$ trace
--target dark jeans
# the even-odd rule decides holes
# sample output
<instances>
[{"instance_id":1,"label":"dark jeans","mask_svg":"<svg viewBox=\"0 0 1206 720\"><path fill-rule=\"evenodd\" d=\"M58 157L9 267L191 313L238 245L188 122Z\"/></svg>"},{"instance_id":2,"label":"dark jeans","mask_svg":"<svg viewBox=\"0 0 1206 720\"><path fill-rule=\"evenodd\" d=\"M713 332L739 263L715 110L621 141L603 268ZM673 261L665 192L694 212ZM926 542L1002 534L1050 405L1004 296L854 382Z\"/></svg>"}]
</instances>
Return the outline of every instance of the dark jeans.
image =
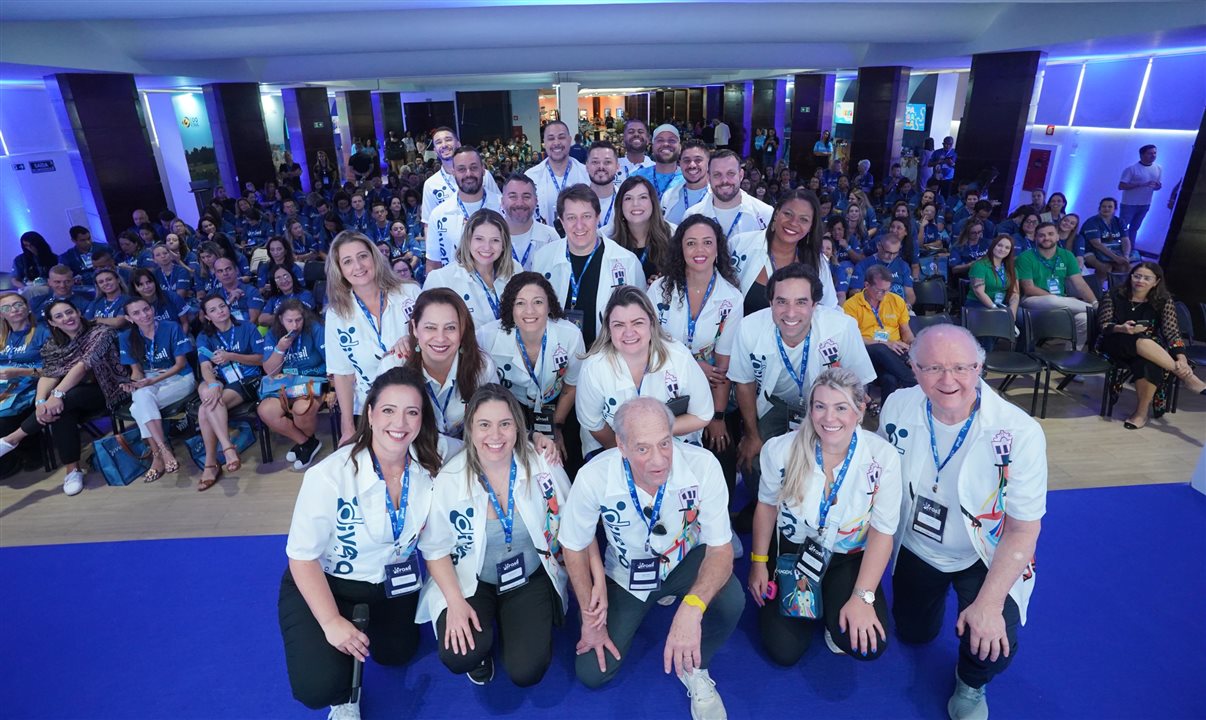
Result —
<instances>
[{"instance_id":1,"label":"dark jeans","mask_svg":"<svg viewBox=\"0 0 1206 720\"><path fill-rule=\"evenodd\" d=\"M884 343L875 343L866 346L867 352L876 371L881 388L881 402L886 401L889 395L899 389L916 385L917 381L912 368L908 365L907 355L900 355Z\"/></svg>"},{"instance_id":2,"label":"dark jeans","mask_svg":"<svg viewBox=\"0 0 1206 720\"><path fill-rule=\"evenodd\" d=\"M328 643L321 627L295 584L290 571L286 570L281 582L278 603L279 623L283 639L288 674L294 698L312 709L347 703L350 698L354 658L343 653ZM370 657L381 665L403 665L413 657L419 641L418 626L415 621L419 592L392 599L386 599L384 585L337 578L327 575L327 581L342 617L350 620L355 604L369 604L370 617L367 631Z\"/></svg>"},{"instance_id":3,"label":"dark jeans","mask_svg":"<svg viewBox=\"0 0 1206 720\"><path fill-rule=\"evenodd\" d=\"M106 400L99 386L95 384L81 384L72 388L65 393L62 412L56 420L49 425L55 450L60 461L65 464L78 462L81 454L79 424L83 420L102 412L106 409ZM41 432L42 425L37 421L36 413L32 413L21 424L21 428L28 434L32 436Z\"/></svg>"},{"instance_id":4,"label":"dark jeans","mask_svg":"<svg viewBox=\"0 0 1206 720\"><path fill-rule=\"evenodd\" d=\"M647 599L642 601L609 578L607 582L608 603L607 618L609 635L620 654L621 660L617 661L609 651L605 651L606 671L600 672L596 653L589 652L576 656L576 676L587 687L598 688L610 681L618 671L647 612L659 599L672 596L681 597L688 594L697 577L706 552L706 546L701 545L692 550L663 582L660 590L650 593ZM708 668L713 655L727 640L735 628L744 606L744 594L736 578L730 574L728 580L710 602L702 620L701 651L701 668Z\"/></svg>"},{"instance_id":5,"label":"dark jeans","mask_svg":"<svg viewBox=\"0 0 1206 720\"><path fill-rule=\"evenodd\" d=\"M16 449L0 459L0 477L8 477L18 472L27 459L38 456L40 435L33 434L23 440ZM22 425L25 418L33 414L32 406L13 416L0 417L0 437L5 437Z\"/></svg>"},{"instance_id":6,"label":"dark jeans","mask_svg":"<svg viewBox=\"0 0 1206 720\"><path fill-rule=\"evenodd\" d=\"M875 660L887 649L887 639L877 637L877 650L864 655L852 649L850 634L842 632L839 623L840 610L852 596L863 557L862 552L853 554L834 554L821 581L821 590L823 614L821 621L830 633L836 645L851 657L860 660ZM759 628L762 644L771 660L780 665L789 666L796 664L809 648L814 637L817 621L784 616L779 611L779 599L767 600L759 612ZM886 633L890 631L887 613L887 604L882 585L877 583L875 612ZM780 547L785 552L798 552L798 546L780 537ZM776 555L772 546L769 556L768 568L773 581Z\"/></svg>"},{"instance_id":7,"label":"dark jeans","mask_svg":"<svg viewBox=\"0 0 1206 720\"><path fill-rule=\"evenodd\" d=\"M897 634L905 643L927 643L933 640L941 630L948 589L954 585L960 613L976 599L989 570L981 560L961 572L945 573L935 569L903 546L898 556L893 577L893 616ZM982 660L970 651L970 632L965 631L960 639L957 672L964 683L975 688L982 687L1007 668L1017 653L1017 633L1020 622L1019 610L1013 598L1006 596L1003 612L1009 646L1009 656L1002 654L996 661Z\"/></svg>"},{"instance_id":8,"label":"dark jeans","mask_svg":"<svg viewBox=\"0 0 1206 720\"><path fill-rule=\"evenodd\" d=\"M528 584L500 595L495 585L479 581L476 592L466 600L477 615L482 630L478 632L470 626L474 647L463 656L444 646L447 611L440 613L436 627L440 661L453 673L464 674L476 668L493 653L494 625L498 625L502 664L514 684L520 687L533 686L541 680L550 665L552 656L552 626L563 621L561 600L542 566L528 578Z\"/></svg>"}]
</instances>

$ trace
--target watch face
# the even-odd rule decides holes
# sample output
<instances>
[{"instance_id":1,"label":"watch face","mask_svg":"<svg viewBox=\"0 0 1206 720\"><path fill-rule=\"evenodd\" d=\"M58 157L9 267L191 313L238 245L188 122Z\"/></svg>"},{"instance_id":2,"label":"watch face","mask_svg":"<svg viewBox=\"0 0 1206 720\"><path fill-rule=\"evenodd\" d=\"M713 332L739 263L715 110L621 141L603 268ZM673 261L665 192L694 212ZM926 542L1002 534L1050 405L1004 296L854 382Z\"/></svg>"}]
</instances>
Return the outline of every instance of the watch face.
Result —
<instances>
[{"instance_id":1,"label":"watch face","mask_svg":"<svg viewBox=\"0 0 1206 720\"><path fill-rule=\"evenodd\" d=\"M860 593L860 597L865 603L869 604L874 604L875 599L875 595L873 591L865 591Z\"/></svg>"}]
</instances>

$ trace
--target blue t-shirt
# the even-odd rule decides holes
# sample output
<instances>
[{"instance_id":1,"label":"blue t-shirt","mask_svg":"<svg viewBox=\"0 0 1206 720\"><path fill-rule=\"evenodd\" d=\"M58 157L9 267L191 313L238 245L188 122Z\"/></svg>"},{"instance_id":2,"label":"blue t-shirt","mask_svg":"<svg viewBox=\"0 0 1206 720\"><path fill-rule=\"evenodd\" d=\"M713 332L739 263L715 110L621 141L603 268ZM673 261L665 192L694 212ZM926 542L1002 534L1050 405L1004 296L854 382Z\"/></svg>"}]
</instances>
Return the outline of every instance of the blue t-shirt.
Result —
<instances>
[{"instance_id":1,"label":"blue t-shirt","mask_svg":"<svg viewBox=\"0 0 1206 720\"><path fill-rule=\"evenodd\" d=\"M995 238L997 229L994 223L990 220L983 220L979 221L983 228L983 238L988 239ZM956 222L952 229L952 235L957 238L962 234L962 230L971 218L965 218Z\"/></svg>"},{"instance_id":2,"label":"blue t-shirt","mask_svg":"<svg viewBox=\"0 0 1206 720\"><path fill-rule=\"evenodd\" d=\"M132 334L140 331L137 327L133 327L119 334L119 346L121 363L125 365L139 364L145 373L157 370L167 370L174 365L178 356L187 355L194 347L189 335L185 334L178 322L157 322L152 340L143 337L144 353L137 358L132 354L131 345Z\"/></svg>"},{"instance_id":3,"label":"blue t-shirt","mask_svg":"<svg viewBox=\"0 0 1206 720\"><path fill-rule=\"evenodd\" d=\"M136 257L128 255L122 251L118 250L114 252L114 261L119 265L127 265L133 268L138 268L151 269L156 267L153 260L150 252L146 250L141 251Z\"/></svg>"},{"instance_id":4,"label":"blue t-shirt","mask_svg":"<svg viewBox=\"0 0 1206 720\"><path fill-rule=\"evenodd\" d=\"M110 301L101 296L99 296L89 304L83 311L85 318L89 320L94 320L98 318L115 318L125 315L125 305L128 301L130 297L122 295L115 300Z\"/></svg>"},{"instance_id":5,"label":"blue t-shirt","mask_svg":"<svg viewBox=\"0 0 1206 720\"><path fill-rule=\"evenodd\" d=\"M685 182L680 169L676 168L674 172L670 174L662 174L656 172L655 166L652 165L640 168L632 173L632 175L642 177L650 181L654 186L659 200L670 189Z\"/></svg>"},{"instance_id":6,"label":"blue t-shirt","mask_svg":"<svg viewBox=\"0 0 1206 720\"><path fill-rule=\"evenodd\" d=\"M264 338L256 326L249 323L238 323L226 331L213 334L201 333L197 339L198 353L202 361L209 361L213 351L220 350L241 354L262 356L264 352ZM258 366L239 363L228 363L215 369L216 374L228 383L244 378L253 378L262 375L262 369Z\"/></svg>"},{"instance_id":7,"label":"blue t-shirt","mask_svg":"<svg viewBox=\"0 0 1206 720\"><path fill-rule=\"evenodd\" d=\"M246 220L242 221L241 232L244 240L244 244L248 247L257 247L266 243L272 234L272 227L266 220L262 219L259 223L252 224Z\"/></svg>"},{"instance_id":8,"label":"blue t-shirt","mask_svg":"<svg viewBox=\"0 0 1206 720\"><path fill-rule=\"evenodd\" d=\"M891 292L904 297L904 289L913 287L910 265L898 256L889 263L883 263L878 257L873 255L865 259L856 265L850 279L849 290L854 291L863 289L865 284L865 276L867 269L875 265L884 265L892 275Z\"/></svg>"},{"instance_id":9,"label":"blue t-shirt","mask_svg":"<svg viewBox=\"0 0 1206 720\"><path fill-rule=\"evenodd\" d=\"M269 272L279 266L277 266L270 262L261 262L257 269L258 283L260 288L268 289L269 281ZM303 284L302 271L299 266L295 263L292 269L295 285L300 286Z\"/></svg>"},{"instance_id":10,"label":"blue t-shirt","mask_svg":"<svg viewBox=\"0 0 1206 720\"><path fill-rule=\"evenodd\" d=\"M1116 254L1121 254L1122 240L1126 233L1118 217L1113 215L1107 223L1100 215L1096 215L1084 222L1080 232L1086 242L1086 248L1099 255L1099 259L1105 260L1104 255L1097 252L1089 241L1099 240L1101 244Z\"/></svg>"},{"instance_id":11,"label":"blue t-shirt","mask_svg":"<svg viewBox=\"0 0 1206 720\"><path fill-rule=\"evenodd\" d=\"M28 327L20 333L10 331L5 344L0 349L0 366L9 367L22 367L29 368L42 366L42 347L50 337L50 328L44 324L38 323L33 326L32 335Z\"/></svg>"},{"instance_id":12,"label":"blue t-shirt","mask_svg":"<svg viewBox=\"0 0 1206 720\"><path fill-rule=\"evenodd\" d=\"M239 283L239 288L243 291L243 295L237 302L231 303L227 291L220 285L215 286L210 294L216 294L227 300L233 318L242 321L250 320L250 310L263 310L264 302L258 290L247 283Z\"/></svg>"},{"instance_id":13,"label":"blue t-shirt","mask_svg":"<svg viewBox=\"0 0 1206 720\"><path fill-rule=\"evenodd\" d=\"M310 291L305 290L287 295L275 295L270 297L264 302L263 313L275 315L281 303L289 299L296 299L301 301L304 305L312 310L316 310L316 305L314 297Z\"/></svg>"},{"instance_id":14,"label":"blue t-shirt","mask_svg":"<svg viewBox=\"0 0 1206 720\"><path fill-rule=\"evenodd\" d=\"M156 321L179 324L181 318L190 314L191 309L188 303L174 293L161 293L163 299L154 305Z\"/></svg>"},{"instance_id":15,"label":"blue t-shirt","mask_svg":"<svg viewBox=\"0 0 1206 720\"><path fill-rule=\"evenodd\" d=\"M391 238L390 231L390 226L393 224L388 221L384 227L377 226L375 222L369 224L367 231L365 233L367 237L375 243L384 242L389 242Z\"/></svg>"},{"instance_id":16,"label":"blue t-shirt","mask_svg":"<svg viewBox=\"0 0 1206 720\"><path fill-rule=\"evenodd\" d=\"M55 296L51 293L43 294L31 299L27 300L30 306L30 311L33 316L40 317L44 308L53 301L66 301L70 302L75 306L77 310L83 313L92 301L92 293L86 293L75 289L69 296L61 298Z\"/></svg>"},{"instance_id":17,"label":"blue t-shirt","mask_svg":"<svg viewBox=\"0 0 1206 720\"><path fill-rule=\"evenodd\" d=\"M325 360L325 334L322 326L311 322L293 342L289 350L285 354L281 372L292 374L316 377L327 375ZM265 361L272 355L279 340L273 331L269 331L264 339L264 355Z\"/></svg>"},{"instance_id":18,"label":"blue t-shirt","mask_svg":"<svg viewBox=\"0 0 1206 720\"><path fill-rule=\"evenodd\" d=\"M981 240L977 243L962 246L956 245L951 247L951 252L950 265L956 265L969 264L985 256L988 252L992 239L987 236L983 236Z\"/></svg>"},{"instance_id":19,"label":"blue t-shirt","mask_svg":"<svg viewBox=\"0 0 1206 720\"><path fill-rule=\"evenodd\" d=\"M151 269L157 283L165 294L177 294L181 290L190 292L193 288L193 275L186 269L178 265L172 265L170 273L166 274L157 266Z\"/></svg>"},{"instance_id":20,"label":"blue t-shirt","mask_svg":"<svg viewBox=\"0 0 1206 720\"><path fill-rule=\"evenodd\" d=\"M81 253L74 247L60 255L61 263L71 268L76 276L81 278L84 285L93 285L94 269L92 259L94 253L101 249L110 250L109 245L93 241L89 252Z\"/></svg>"},{"instance_id":21,"label":"blue t-shirt","mask_svg":"<svg viewBox=\"0 0 1206 720\"><path fill-rule=\"evenodd\" d=\"M362 233L367 233L369 226L372 222L370 214L366 211L363 215L357 216L354 210L349 210L347 214L342 216L345 227L345 229L356 230Z\"/></svg>"}]
</instances>

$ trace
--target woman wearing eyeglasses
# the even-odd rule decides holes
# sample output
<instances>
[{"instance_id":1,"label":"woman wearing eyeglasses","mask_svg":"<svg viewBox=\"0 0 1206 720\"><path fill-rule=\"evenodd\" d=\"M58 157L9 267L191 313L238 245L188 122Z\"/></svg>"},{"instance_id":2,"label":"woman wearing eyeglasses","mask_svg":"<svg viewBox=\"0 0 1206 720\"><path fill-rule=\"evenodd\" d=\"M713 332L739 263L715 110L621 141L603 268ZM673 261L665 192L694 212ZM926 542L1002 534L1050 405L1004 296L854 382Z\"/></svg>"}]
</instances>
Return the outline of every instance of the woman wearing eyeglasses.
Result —
<instances>
[{"instance_id":1,"label":"woman wearing eyeglasses","mask_svg":"<svg viewBox=\"0 0 1206 720\"><path fill-rule=\"evenodd\" d=\"M761 475L754 517L749 590L759 608L761 642L774 662L793 666L809 647L817 620L824 622L826 642L832 652L866 660L878 658L886 649L888 632L887 607L881 581L891 553L900 513L901 481L899 456L894 446L860 427L868 399L860 378L848 369L830 368L819 374L810 391L808 420L796 431L768 440L760 453Z\"/></svg>"},{"instance_id":2,"label":"woman wearing eyeglasses","mask_svg":"<svg viewBox=\"0 0 1206 720\"><path fill-rule=\"evenodd\" d=\"M1134 377L1137 399L1135 412L1123 423L1127 430L1137 430L1145 426L1158 388L1162 387L1170 373L1179 378L1190 391L1206 395L1206 384L1195 375L1185 356L1185 342L1181 334L1173 299L1165 287L1163 270L1156 262L1137 263L1132 269L1128 283L1107 294L1102 300L1098 321L1102 332L1101 349L1114 361L1127 366ZM1116 396L1122 391L1120 382L1109 390ZM1162 402L1157 408L1157 418L1164 410Z\"/></svg>"},{"instance_id":3,"label":"woman wearing eyeglasses","mask_svg":"<svg viewBox=\"0 0 1206 720\"><path fill-rule=\"evenodd\" d=\"M48 326L37 322L30 312L28 303L19 293L11 292L0 292L0 399L0 437L7 436L19 427L22 421L34 411L35 391L42 364L41 350L51 335ZM22 469L23 465L33 469L39 460L34 441L23 443L20 452L0 458L0 479L10 477Z\"/></svg>"}]
</instances>

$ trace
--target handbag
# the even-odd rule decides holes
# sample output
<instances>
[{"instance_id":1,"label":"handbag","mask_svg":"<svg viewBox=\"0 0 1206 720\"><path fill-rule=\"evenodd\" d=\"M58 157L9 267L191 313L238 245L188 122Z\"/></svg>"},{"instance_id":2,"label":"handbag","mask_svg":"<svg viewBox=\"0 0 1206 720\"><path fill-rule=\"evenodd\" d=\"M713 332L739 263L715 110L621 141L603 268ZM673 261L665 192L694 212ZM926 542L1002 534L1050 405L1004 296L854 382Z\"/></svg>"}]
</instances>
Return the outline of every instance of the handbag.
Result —
<instances>
[{"instance_id":1,"label":"handbag","mask_svg":"<svg viewBox=\"0 0 1206 720\"><path fill-rule=\"evenodd\" d=\"M139 428L135 426L121 433L105 437L93 442L92 468L102 474L107 484L113 486L124 486L130 484L147 473L151 464L149 459L151 455L149 444L141 438Z\"/></svg>"},{"instance_id":2,"label":"handbag","mask_svg":"<svg viewBox=\"0 0 1206 720\"><path fill-rule=\"evenodd\" d=\"M799 553L780 553L776 557L775 579L778 589L780 614L786 617L816 620L823 616L823 607L820 582L811 580L796 569L801 557ZM778 552L779 538L776 531L776 544Z\"/></svg>"},{"instance_id":3,"label":"handbag","mask_svg":"<svg viewBox=\"0 0 1206 720\"><path fill-rule=\"evenodd\" d=\"M237 450L240 455L255 442L255 437L249 422L245 421L234 421L229 426L229 436L232 444ZM203 438L198 435L185 440L190 456L199 469L204 470L205 466L205 450Z\"/></svg>"},{"instance_id":4,"label":"handbag","mask_svg":"<svg viewBox=\"0 0 1206 720\"><path fill-rule=\"evenodd\" d=\"M274 377L264 376L260 382L259 396L261 400L269 399L275 397L279 399L284 415L289 416L293 412L290 400L304 399L309 403L302 412L308 412L312 403L321 400L325 390L326 378L309 376L286 374Z\"/></svg>"},{"instance_id":5,"label":"handbag","mask_svg":"<svg viewBox=\"0 0 1206 720\"><path fill-rule=\"evenodd\" d=\"M33 405L36 398L37 378L31 377L20 377L11 380L0 382L0 417L9 417L27 413Z\"/></svg>"}]
</instances>

